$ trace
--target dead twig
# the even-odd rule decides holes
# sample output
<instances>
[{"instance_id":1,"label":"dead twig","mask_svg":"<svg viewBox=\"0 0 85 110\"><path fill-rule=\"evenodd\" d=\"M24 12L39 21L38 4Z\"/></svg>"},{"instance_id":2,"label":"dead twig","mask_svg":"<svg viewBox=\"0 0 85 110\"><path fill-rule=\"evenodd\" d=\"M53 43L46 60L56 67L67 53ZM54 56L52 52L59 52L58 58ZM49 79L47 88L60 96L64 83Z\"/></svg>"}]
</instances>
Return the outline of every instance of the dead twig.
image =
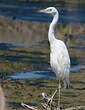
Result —
<instances>
[{"instance_id":1,"label":"dead twig","mask_svg":"<svg viewBox=\"0 0 85 110\"><path fill-rule=\"evenodd\" d=\"M27 105L28 104L21 103L22 106L31 110L40 110L36 107Z\"/></svg>"},{"instance_id":2,"label":"dead twig","mask_svg":"<svg viewBox=\"0 0 85 110\"><path fill-rule=\"evenodd\" d=\"M48 104L49 97L46 93L42 93L42 97L43 97L42 101L43 101L41 104L43 108L41 109L48 110L56 110L57 106L56 101L54 100L52 101L51 106ZM61 108L61 110L85 110L85 106L73 106L75 107L64 108L66 109ZM21 103L22 106L30 110L41 110L37 107L33 106L26 105L28 104Z\"/></svg>"},{"instance_id":3,"label":"dead twig","mask_svg":"<svg viewBox=\"0 0 85 110\"><path fill-rule=\"evenodd\" d=\"M60 110L85 110L85 106L77 106L75 107L71 107L63 109ZM21 103L22 106L31 110L39 110L39 108L32 106L26 105L28 104ZM48 110L51 110L49 107Z\"/></svg>"}]
</instances>

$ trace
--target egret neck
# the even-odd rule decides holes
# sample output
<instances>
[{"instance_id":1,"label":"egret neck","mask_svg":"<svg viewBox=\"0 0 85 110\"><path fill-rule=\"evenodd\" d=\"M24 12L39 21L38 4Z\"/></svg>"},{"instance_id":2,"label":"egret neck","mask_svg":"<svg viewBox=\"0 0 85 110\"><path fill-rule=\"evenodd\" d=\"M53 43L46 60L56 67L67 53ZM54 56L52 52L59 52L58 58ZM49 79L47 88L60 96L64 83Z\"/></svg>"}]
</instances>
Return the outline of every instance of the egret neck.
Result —
<instances>
[{"instance_id":1,"label":"egret neck","mask_svg":"<svg viewBox=\"0 0 85 110\"><path fill-rule=\"evenodd\" d=\"M56 12L56 14L54 16L49 28L48 37L50 44L52 42L56 39L54 35L55 28L58 21L59 15L58 17L58 12Z\"/></svg>"}]
</instances>

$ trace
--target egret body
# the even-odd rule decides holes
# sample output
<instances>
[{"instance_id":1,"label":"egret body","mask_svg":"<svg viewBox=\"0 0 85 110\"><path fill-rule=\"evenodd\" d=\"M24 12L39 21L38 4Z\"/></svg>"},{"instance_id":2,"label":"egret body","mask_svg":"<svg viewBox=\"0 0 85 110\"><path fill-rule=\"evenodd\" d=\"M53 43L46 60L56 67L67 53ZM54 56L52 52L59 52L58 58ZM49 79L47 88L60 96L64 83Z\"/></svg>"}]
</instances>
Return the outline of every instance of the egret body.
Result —
<instances>
[{"instance_id":1,"label":"egret body","mask_svg":"<svg viewBox=\"0 0 85 110\"><path fill-rule=\"evenodd\" d=\"M48 38L50 45L50 64L53 71L56 75L57 79L58 81L59 79L59 95L58 106L58 110L60 110L60 89L61 87L60 82L62 79L64 86L64 88L68 87L69 89L70 81L70 77L69 79L70 75L70 60L69 56L68 51L64 42L60 40L56 39L55 34L54 36L54 31L59 18L59 14L56 8L52 7L48 7L48 8L41 10L40 11L40 12L47 13L53 16L53 19L50 25L48 33ZM57 91L57 89L51 98L51 102L54 96Z\"/></svg>"}]
</instances>

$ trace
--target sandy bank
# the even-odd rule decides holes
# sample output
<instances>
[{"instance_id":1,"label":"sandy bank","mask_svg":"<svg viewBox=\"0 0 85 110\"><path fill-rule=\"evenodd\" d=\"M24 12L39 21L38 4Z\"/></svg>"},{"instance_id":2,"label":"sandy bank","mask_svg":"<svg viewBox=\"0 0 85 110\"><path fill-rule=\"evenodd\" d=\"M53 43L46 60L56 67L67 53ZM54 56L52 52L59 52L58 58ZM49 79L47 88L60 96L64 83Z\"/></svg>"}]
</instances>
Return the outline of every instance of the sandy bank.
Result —
<instances>
[{"instance_id":1,"label":"sandy bank","mask_svg":"<svg viewBox=\"0 0 85 110\"><path fill-rule=\"evenodd\" d=\"M49 24L41 23L36 23L32 22L24 21L10 20L12 21L5 20L3 16L1 16L0 19L0 43L11 43L22 44L26 44L40 42L44 40L47 40L48 38L48 34ZM71 35L71 37L80 37L85 35L85 25L77 24L67 24L68 26L67 28L66 25L57 25L56 30L58 31L54 34L58 34L55 36L58 36L58 40L59 39L65 40L68 39L69 35ZM67 33L68 35L68 36L66 35ZM68 30L70 31L67 31Z\"/></svg>"}]
</instances>

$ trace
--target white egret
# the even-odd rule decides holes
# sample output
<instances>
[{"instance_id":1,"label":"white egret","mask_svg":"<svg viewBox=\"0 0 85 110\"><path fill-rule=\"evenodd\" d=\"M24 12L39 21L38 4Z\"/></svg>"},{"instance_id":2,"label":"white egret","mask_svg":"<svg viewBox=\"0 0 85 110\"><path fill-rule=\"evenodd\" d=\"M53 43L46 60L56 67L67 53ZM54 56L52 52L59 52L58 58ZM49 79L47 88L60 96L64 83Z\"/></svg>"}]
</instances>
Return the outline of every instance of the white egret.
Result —
<instances>
[{"instance_id":1,"label":"white egret","mask_svg":"<svg viewBox=\"0 0 85 110\"><path fill-rule=\"evenodd\" d=\"M59 82L59 88L58 86L59 94L58 106L57 110L60 110L60 94L61 84L61 80L63 81L64 87L65 88L69 87L67 88L69 88L70 82L70 60L69 56L68 51L64 42L55 38L54 32L57 22L58 22L59 14L56 8L54 7L48 7L48 8L38 11L40 12L49 14L53 16L53 19L50 25L48 33L48 38L50 45L50 52L51 50L50 55L50 64L53 71L56 75L57 79ZM57 91L57 89L52 96L49 101L52 102L53 98L55 95Z\"/></svg>"}]
</instances>

